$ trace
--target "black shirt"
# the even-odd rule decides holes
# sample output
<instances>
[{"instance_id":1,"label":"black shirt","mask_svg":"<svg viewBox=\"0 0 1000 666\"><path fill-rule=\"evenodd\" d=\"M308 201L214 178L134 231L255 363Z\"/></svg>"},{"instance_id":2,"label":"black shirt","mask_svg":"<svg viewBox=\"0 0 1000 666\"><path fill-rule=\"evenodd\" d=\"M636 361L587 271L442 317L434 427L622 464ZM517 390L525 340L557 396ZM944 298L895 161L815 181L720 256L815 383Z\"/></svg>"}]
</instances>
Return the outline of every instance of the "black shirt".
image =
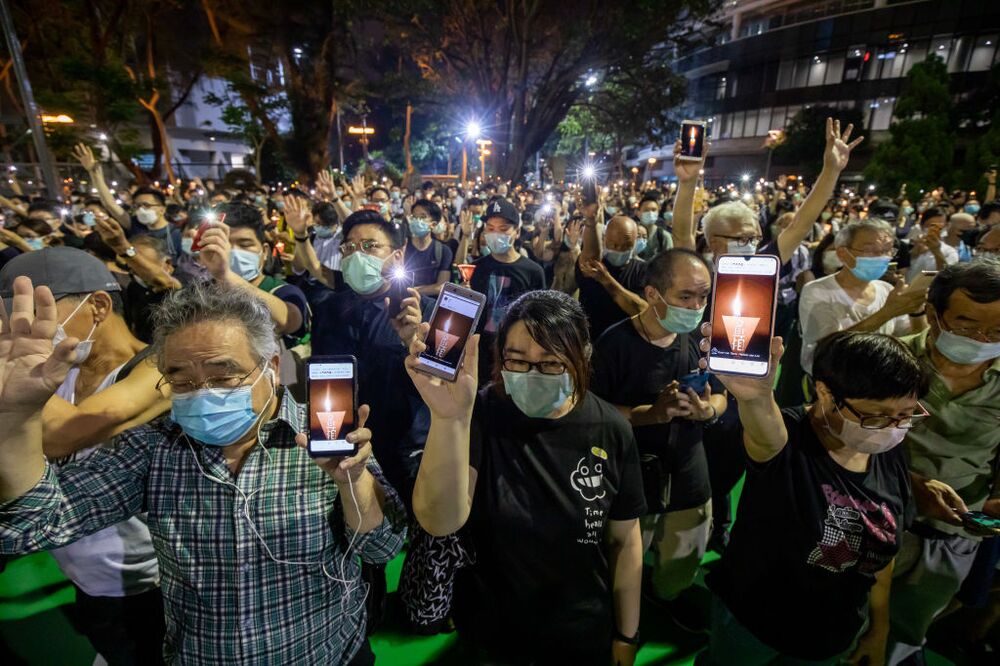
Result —
<instances>
[{"instance_id":1,"label":"black shirt","mask_svg":"<svg viewBox=\"0 0 1000 666\"><path fill-rule=\"evenodd\" d=\"M491 254L474 261L475 270L470 283L472 289L487 296L486 306L481 322L481 329L488 333L495 333L504 315L509 307L519 296L530 291L546 288L543 269L536 263L522 256L512 263L505 263L497 260Z\"/></svg>"},{"instance_id":2,"label":"black shirt","mask_svg":"<svg viewBox=\"0 0 1000 666\"><path fill-rule=\"evenodd\" d=\"M692 334L687 335L687 348L679 359L681 336L677 336L669 347L662 348L650 343L635 329L632 319L626 319L610 327L597 341L593 357L594 377L591 389L598 395L614 404L630 407L653 404L662 390L672 381L698 369L698 360L701 355L697 347L699 336ZM656 454L661 458L665 471L671 474L670 503L669 510L674 511L702 506L711 496L706 456L702 444L703 426L701 422L682 419L671 423L632 427L641 454ZM713 393L721 393L725 388L713 378L711 384ZM677 429L676 439L672 446L668 445L672 427Z\"/></svg>"},{"instance_id":3,"label":"black shirt","mask_svg":"<svg viewBox=\"0 0 1000 666\"><path fill-rule=\"evenodd\" d=\"M354 355L358 361L358 396L360 404L368 404L372 412L367 426L374 432L373 449L387 478L408 505L420 457L411 455L423 449L429 427L430 414L405 371L404 362L407 352L389 321L382 296L367 300L348 288L337 292L323 288L310 293L310 304L313 314L311 343L313 356L338 355ZM425 297L422 301L423 320L428 321L434 301Z\"/></svg>"},{"instance_id":4,"label":"black shirt","mask_svg":"<svg viewBox=\"0 0 1000 666\"><path fill-rule=\"evenodd\" d=\"M454 615L459 631L487 650L507 656L558 659L538 663L607 663L614 628L611 573L605 540L609 520L631 520L645 514L638 455L629 425L614 407L589 393L565 416L557 420L527 418L508 397L488 388L480 392L472 415L470 463L478 472L471 513L461 536L472 552L474 564L460 571L456 579Z\"/></svg>"},{"instance_id":5,"label":"black shirt","mask_svg":"<svg viewBox=\"0 0 1000 666\"><path fill-rule=\"evenodd\" d=\"M885 568L897 554L904 529L912 519L914 510L903 448L899 446L883 454L871 456L867 472L850 472L835 462L819 440L803 407L782 410L789 442L775 458L761 465L748 459L746 481L729 546L717 568L706 578L709 586L734 614L757 638L782 654L809 660L828 659L849 649L867 618L869 591L875 581L875 573Z\"/></svg>"},{"instance_id":6,"label":"black shirt","mask_svg":"<svg viewBox=\"0 0 1000 666\"><path fill-rule=\"evenodd\" d=\"M405 264L407 272L412 275L412 285L416 287L436 284L439 272L446 271L450 274L453 256L451 249L445 244L433 238L426 250L418 250L411 243L407 243L405 250Z\"/></svg>"},{"instance_id":7,"label":"black shirt","mask_svg":"<svg viewBox=\"0 0 1000 666\"><path fill-rule=\"evenodd\" d=\"M628 315L614 301L612 297L599 282L583 274L580 268L580 259L578 259L575 271L576 278L579 289L579 300L588 317L590 327L591 339L596 340L612 325ZM612 266L602 259L610 275L626 289L637 294L642 294L646 271L646 262L638 258L634 258L621 267Z\"/></svg>"}]
</instances>

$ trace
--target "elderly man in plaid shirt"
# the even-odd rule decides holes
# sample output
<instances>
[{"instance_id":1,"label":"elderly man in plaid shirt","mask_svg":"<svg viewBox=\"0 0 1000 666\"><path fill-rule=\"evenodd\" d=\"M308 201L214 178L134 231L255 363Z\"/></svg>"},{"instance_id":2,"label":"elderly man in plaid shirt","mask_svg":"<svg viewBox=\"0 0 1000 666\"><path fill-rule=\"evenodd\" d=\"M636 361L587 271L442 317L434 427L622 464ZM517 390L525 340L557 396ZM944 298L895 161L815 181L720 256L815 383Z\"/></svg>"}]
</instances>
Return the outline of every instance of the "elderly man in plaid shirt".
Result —
<instances>
[{"instance_id":1,"label":"elderly man in plaid shirt","mask_svg":"<svg viewBox=\"0 0 1000 666\"><path fill-rule=\"evenodd\" d=\"M254 296L208 283L173 293L157 314L155 347L164 390L173 396L172 418L126 431L112 447L55 472L43 458L40 409L72 362L76 340L68 339L51 349L57 323L53 297L45 287L32 291L30 279L21 276L13 285L13 311L0 332L0 420L4 424L0 453L0 554L23 553L61 546L136 514L146 513L160 567L167 627L164 654L167 663L218 664L370 664L375 662L365 636L365 585L361 582L359 561L385 563L399 552L405 535L405 511L371 455L366 406L359 409L359 429L347 436L360 447L356 457L312 460L305 449L306 409L276 386L278 347L267 308Z\"/></svg>"}]
</instances>

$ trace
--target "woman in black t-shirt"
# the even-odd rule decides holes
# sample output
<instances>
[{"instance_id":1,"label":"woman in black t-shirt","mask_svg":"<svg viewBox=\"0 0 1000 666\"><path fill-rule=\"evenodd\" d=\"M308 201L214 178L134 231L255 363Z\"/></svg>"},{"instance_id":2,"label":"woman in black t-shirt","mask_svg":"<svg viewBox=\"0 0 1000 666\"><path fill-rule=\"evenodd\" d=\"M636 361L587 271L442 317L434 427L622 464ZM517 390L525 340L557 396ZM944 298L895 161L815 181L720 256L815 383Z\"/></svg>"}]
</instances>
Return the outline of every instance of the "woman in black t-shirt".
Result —
<instances>
[{"instance_id":1,"label":"woman in black t-shirt","mask_svg":"<svg viewBox=\"0 0 1000 666\"><path fill-rule=\"evenodd\" d=\"M577 301L557 291L534 291L523 295L510 306L496 333L494 380L477 395L478 335L472 339L456 383L442 382L415 371L424 343L413 341L406 368L432 413L431 425L413 495L413 509L420 524L432 535L460 534L474 561L456 577L453 616L461 638L474 652L473 659L514 663L554 663L631 665L637 649L642 555L638 519L645 511L638 454L631 427L614 407L588 392L590 342L584 313ZM417 340L425 336L429 325L421 323Z\"/></svg>"},{"instance_id":2,"label":"woman in black t-shirt","mask_svg":"<svg viewBox=\"0 0 1000 666\"><path fill-rule=\"evenodd\" d=\"M771 389L774 369L783 350L780 337L773 340L771 375L759 380L731 375L718 377L738 402L748 463L746 480L729 548L706 582L716 595L707 664L756 666L794 660L796 664L837 664L850 656L851 663L884 664L888 629L888 604L893 564L903 532L913 513L908 471L900 442L926 411L917 402L929 383L924 369L906 347L890 336L843 331L820 340L813 367L818 397L813 405L780 411Z\"/></svg>"}]
</instances>

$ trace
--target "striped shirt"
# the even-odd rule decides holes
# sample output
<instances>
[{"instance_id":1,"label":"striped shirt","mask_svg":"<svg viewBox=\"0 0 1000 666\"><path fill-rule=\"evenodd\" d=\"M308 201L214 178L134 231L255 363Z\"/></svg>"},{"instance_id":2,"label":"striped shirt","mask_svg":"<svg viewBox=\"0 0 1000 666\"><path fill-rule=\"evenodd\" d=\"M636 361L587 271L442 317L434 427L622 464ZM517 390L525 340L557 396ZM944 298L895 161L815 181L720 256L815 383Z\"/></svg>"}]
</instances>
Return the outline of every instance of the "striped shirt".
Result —
<instances>
[{"instance_id":1,"label":"striped shirt","mask_svg":"<svg viewBox=\"0 0 1000 666\"><path fill-rule=\"evenodd\" d=\"M0 554L23 553L59 547L146 510L160 569L167 629L164 652L167 663L206 664L343 664L351 659L365 639L365 585L361 582L359 560L384 564L400 551L405 534L406 510L372 458L367 467L385 489L384 521L378 528L355 538L350 556L345 555L353 533L345 525L335 483L294 442L295 432L306 431L306 411L285 392L277 416L262 426L258 444L249 451L237 476L233 476L219 447L203 446L183 435L179 427L165 419L127 431L111 447L57 470L48 465L42 478L27 494L0 506Z\"/></svg>"}]
</instances>

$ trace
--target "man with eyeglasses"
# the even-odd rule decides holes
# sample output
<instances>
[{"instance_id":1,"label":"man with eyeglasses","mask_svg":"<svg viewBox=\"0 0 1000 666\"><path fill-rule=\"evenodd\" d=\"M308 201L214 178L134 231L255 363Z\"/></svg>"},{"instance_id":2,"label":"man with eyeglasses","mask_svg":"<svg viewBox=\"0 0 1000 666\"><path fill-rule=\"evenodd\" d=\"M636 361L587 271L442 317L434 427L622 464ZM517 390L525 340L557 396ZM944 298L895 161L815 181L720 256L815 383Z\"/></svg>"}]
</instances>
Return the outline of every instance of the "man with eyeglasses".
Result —
<instances>
[{"instance_id":1,"label":"man with eyeglasses","mask_svg":"<svg viewBox=\"0 0 1000 666\"><path fill-rule=\"evenodd\" d=\"M180 229L170 225L165 216L166 202L164 195L157 189L143 187L136 190L133 195L133 217L139 224L126 229L130 235L136 235L147 234L162 241L166 248L167 253L176 264L182 249Z\"/></svg>"},{"instance_id":2,"label":"man with eyeglasses","mask_svg":"<svg viewBox=\"0 0 1000 666\"><path fill-rule=\"evenodd\" d=\"M346 436L360 451L353 457L313 459L305 450L308 411L277 384L278 346L269 310L250 293L206 281L172 293L156 314L155 358L165 386L171 386L171 420L133 428L117 439L115 449L104 449L57 472L45 462L37 442L5 442L0 473L0 553L28 552L61 546L145 511L162 578L166 634L162 656L166 663L294 664L306 662L357 666L375 663L366 640L365 590L358 561L383 564L400 552L405 532L405 512L394 490L385 482L371 454L367 405L359 408L359 428ZM19 278L15 306L18 320L26 319L25 296L31 282Z\"/></svg>"},{"instance_id":3,"label":"man with eyeglasses","mask_svg":"<svg viewBox=\"0 0 1000 666\"><path fill-rule=\"evenodd\" d=\"M1000 258L1000 225L990 229L980 237L973 251L974 257L987 257Z\"/></svg>"},{"instance_id":4,"label":"man with eyeglasses","mask_svg":"<svg viewBox=\"0 0 1000 666\"><path fill-rule=\"evenodd\" d=\"M994 258L977 258L973 262L950 265L936 276L929 289L927 306L928 330L902 340L933 372L929 389L921 399L931 416L908 433L904 444L908 453L911 480L919 517L904 536L892 588L892 640L889 664L922 663L918 657L927 629L937 615L946 608L970 570L980 544L980 537L963 528L962 513L972 510L1000 518L1000 475L995 472L1000 450L1000 261Z\"/></svg>"},{"instance_id":5,"label":"man with eyeglasses","mask_svg":"<svg viewBox=\"0 0 1000 666\"><path fill-rule=\"evenodd\" d=\"M921 310L925 297L923 290L906 288L905 284L894 289L891 284L882 280L895 253L893 228L886 222L878 219L868 219L846 225L839 231L833 244L843 267L835 273L804 285L799 300L799 318L802 329L801 363L804 370L811 375L813 356L818 340L838 330L877 332L886 334L915 332L927 326Z\"/></svg>"},{"instance_id":6,"label":"man with eyeglasses","mask_svg":"<svg viewBox=\"0 0 1000 666\"><path fill-rule=\"evenodd\" d=\"M67 337L79 340L75 364L41 411L45 451L50 467L59 474L73 463L89 460L122 431L162 415L171 405L154 387L160 375L152 363L145 362L151 350L131 333L125 321L121 287L99 259L74 248L55 247L25 254L9 262L0 273L0 294L9 305L18 277L27 276L35 286L45 286L53 293L57 326L53 339L56 344ZM124 517L83 538L50 551L77 591L70 618L110 665L161 664L164 630L158 566L144 513Z\"/></svg>"}]
</instances>

